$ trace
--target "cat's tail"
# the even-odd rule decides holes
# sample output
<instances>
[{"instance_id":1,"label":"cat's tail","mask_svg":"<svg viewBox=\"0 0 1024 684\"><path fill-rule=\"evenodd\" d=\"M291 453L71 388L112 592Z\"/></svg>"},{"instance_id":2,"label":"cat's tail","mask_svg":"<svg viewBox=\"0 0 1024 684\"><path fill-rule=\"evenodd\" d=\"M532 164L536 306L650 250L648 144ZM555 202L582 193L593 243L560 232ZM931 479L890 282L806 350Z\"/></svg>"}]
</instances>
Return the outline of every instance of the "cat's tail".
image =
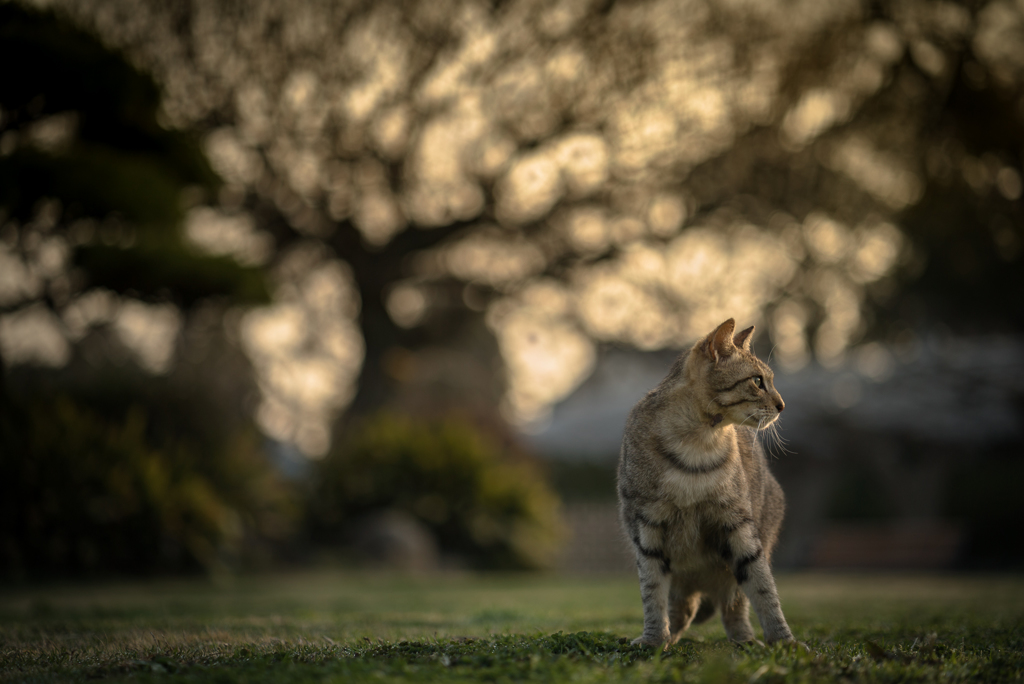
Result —
<instances>
[{"instance_id":1,"label":"cat's tail","mask_svg":"<svg viewBox=\"0 0 1024 684\"><path fill-rule=\"evenodd\" d=\"M709 598L704 597L693 619L691 624L699 624L704 622L713 616L716 610L715 606Z\"/></svg>"}]
</instances>

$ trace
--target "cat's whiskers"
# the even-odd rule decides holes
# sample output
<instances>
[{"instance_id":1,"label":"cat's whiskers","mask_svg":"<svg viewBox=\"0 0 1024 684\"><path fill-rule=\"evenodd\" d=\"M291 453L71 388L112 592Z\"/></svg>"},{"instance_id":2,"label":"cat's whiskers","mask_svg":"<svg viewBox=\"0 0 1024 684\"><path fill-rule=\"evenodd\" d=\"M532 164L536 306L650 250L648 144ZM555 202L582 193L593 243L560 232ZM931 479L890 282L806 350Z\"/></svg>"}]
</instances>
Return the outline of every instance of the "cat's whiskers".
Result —
<instances>
[{"instance_id":1,"label":"cat's whiskers","mask_svg":"<svg viewBox=\"0 0 1024 684\"><path fill-rule=\"evenodd\" d=\"M779 458L775 452L775 451L778 446L777 436L778 437L777 429L773 427L766 432L766 444L768 454L773 458Z\"/></svg>"},{"instance_id":2,"label":"cat's whiskers","mask_svg":"<svg viewBox=\"0 0 1024 684\"><path fill-rule=\"evenodd\" d=\"M765 432L765 445L770 456L775 459L779 459L779 454L775 453L776 449L784 455L791 455L793 452L786 447L787 442L779 432L780 417L770 424Z\"/></svg>"}]
</instances>

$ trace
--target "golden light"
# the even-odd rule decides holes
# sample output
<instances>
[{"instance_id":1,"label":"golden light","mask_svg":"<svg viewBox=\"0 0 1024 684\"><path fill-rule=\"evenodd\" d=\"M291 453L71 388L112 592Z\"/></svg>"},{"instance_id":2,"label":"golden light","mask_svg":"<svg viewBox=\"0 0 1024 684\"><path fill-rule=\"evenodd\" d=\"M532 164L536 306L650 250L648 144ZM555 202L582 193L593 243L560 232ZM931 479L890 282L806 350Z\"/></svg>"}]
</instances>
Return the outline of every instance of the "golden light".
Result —
<instances>
[{"instance_id":1,"label":"golden light","mask_svg":"<svg viewBox=\"0 0 1024 684\"><path fill-rule=\"evenodd\" d=\"M263 165L259 155L238 138L235 129L226 127L216 130L206 137L205 150L208 158L215 171L228 182L244 185L252 184L262 175Z\"/></svg>"},{"instance_id":2,"label":"golden light","mask_svg":"<svg viewBox=\"0 0 1024 684\"><path fill-rule=\"evenodd\" d=\"M126 347L134 353L141 367L151 373L158 374L166 373L171 367L178 337L183 321L180 311L174 306L169 304L149 305L130 299L124 299L113 321L114 329Z\"/></svg>"},{"instance_id":3,"label":"golden light","mask_svg":"<svg viewBox=\"0 0 1024 684\"><path fill-rule=\"evenodd\" d=\"M590 335L600 340L623 340L643 350L659 349L672 343L676 335L676 318L656 292L635 283L619 274L617 265L600 265L581 274L578 283L578 308L579 316Z\"/></svg>"},{"instance_id":4,"label":"golden light","mask_svg":"<svg viewBox=\"0 0 1024 684\"><path fill-rule=\"evenodd\" d=\"M54 367L60 367L67 363L71 352L70 346L62 331L61 321L47 308L41 304L36 304L0 317L0 350L6 362L12 364L30 363Z\"/></svg>"},{"instance_id":5,"label":"golden light","mask_svg":"<svg viewBox=\"0 0 1024 684\"><path fill-rule=\"evenodd\" d=\"M988 3L979 11L976 19L977 27L972 46L976 55L998 80L1009 87L1024 70L1024 60L1020 48L1020 37L1024 30L1024 9L1017 3L1007 0L997 0Z\"/></svg>"},{"instance_id":6,"label":"golden light","mask_svg":"<svg viewBox=\"0 0 1024 684\"><path fill-rule=\"evenodd\" d=\"M363 340L354 319L359 309L359 300L350 272L340 261L318 260L313 254L293 254L292 265L286 264L281 270L291 273L292 280L285 281L276 293L274 305L251 310L242 319L240 332L243 347L253 363L263 398L257 413L257 422L268 434L278 439L294 443L310 457L321 457L330 445L330 426L335 417L354 397L356 379L363 361Z\"/></svg>"},{"instance_id":7,"label":"golden light","mask_svg":"<svg viewBox=\"0 0 1024 684\"><path fill-rule=\"evenodd\" d=\"M600 189L608 179L609 169L609 153L604 139L597 134L587 133L573 133L553 142L555 161L561 169L569 194L573 197L584 197Z\"/></svg>"},{"instance_id":8,"label":"golden light","mask_svg":"<svg viewBox=\"0 0 1024 684\"><path fill-rule=\"evenodd\" d=\"M811 273L811 293L825 311L826 316L816 332L814 346L816 359L825 367L837 367L844 359L845 352L859 331L862 320L860 310L861 291L848 280L841 271L828 268L819 268Z\"/></svg>"},{"instance_id":9,"label":"golden light","mask_svg":"<svg viewBox=\"0 0 1024 684\"><path fill-rule=\"evenodd\" d=\"M227 111L235 125L210 132L204 144L213 167L229 184L224 198L250 191L272 200L297 232L319 239L349 220L370 248L385 248L399 233L467 222L466 232L411 258L409 271L386 292L387 311L400 327L417 326L431 314L424 282L448 277L495 290L485 320L496 336L508 379L504 411L518 425L535 423L591 373L597 340L650 349L681 347L727 318L767 325L781 367L799 368L815 353L826 364L839 364L866 327L861 311L866 286L892 275L907 247L897 223L817 205L745 213L745 198L711 199L699 184L718 174L744 174L744 145L756 145L760 126L776 132L784 150L839 174L893 216L921 199L926 180L908 151L843 126L891 81L906 52L926 75L949 74L948 46L969 36L971 14L953 3L909 3L888 22L865 20L859 2L663 1L616 4L602 25L582 30L587 3L506 3L499 12L477 4L413 3L408 12L380 2L353 18L345 5L268 2L257 12L238 13L214 3L203 4L188 38L162 28L161 10L130 0L105 0L112 9L101 11L64 0L70 11L155 74L164 89L164 122L185 128ZM345 267L322 256L279 269L275 305L244 317L243 341L258 371L264 399L258 418L270 435L298 441L308 454L322 452L328 421L349 402L364 352L357 326L358 296ZM190 212L186 235L199 248L250 264L264 264L272 245L240 207L222 198L222 207ZM1018 1L996 0L979 9L972 50L983 71L1003 83L1016 83L1024 67L1017 34L1024 31L1024 10ZM1014 202L1023 194L1020 170L997 160L953 154L945 163L981 194L994 191ZM41 289L61 250L46 248L28 265L0 248L0 303ZM788 69L820 35L852 27L848 53L809 81L787 81ZM102 306L81 301L65 317L74 331L103 318ZM888 364L880 350L866 346L856 358L867 378L884 376ZM1020 248L1011 230L993 227L993 238L1004 255ZM760 34L742 44L727 28L756 22ZM447 36L441 49L420 40L431 33ZM541 274L565 262L557 283ZM38 140L60 140L56 127ZM806 331L823 320L812 341ZM193 42L195 58L181 59Z\"/></svg>"},{"instance_id":10,"label":"golden light","mask_svg":"<svg viewBox=\"0 0 1024 684\"><path fill-rule=\"evenodd\" d=\"M116 293L102 288L97 288L86 292L72 300L62 313L62 320L71 340L76 341L82 338L93 326L105 324L112 321L119 308L120 300Z\"/></svg>"},{"instance_id":11,"label":"golden light","mask_svg":"<svg viewBox=\"0 0 1024 684\"><path fill-rule=\"evenodd\" d=\"M496 189L496 213L501 221L511 223L522 223L537 219L547 214L558 200L563 196L565 189L557 160L550 151L544 150L523 155L512 163L511 167Z\"/></svg>"},{"instance_id":12,"label":"golden light","mask_svg":"<svg viewBox=\"0 0 1024 684\"><path fill-rule=\"evenodd\" d=\"M1020 173L1017 170L1007 166L1000 169L996 176L996 185L1001 195L1006 199L1010 201L1016 201L1021 197L1022 191L1022 181Z\"/></svg>"},{"instance_id":13,"label":"golden light","mask_svg":"<svg viewBox=\"0 0 1024 684\"><path fill-rule=\"evenodd\" d=\"M677 139L678 121L671 111L654 103L627 102L620 105L612 115L610 123L612 128L613 150L613 160L619 171L628 174L637 172L650 166L674 148Z\"/></svg>"},{"instance_id":14,"label":"golden light","mask_svg":"<svg viewBox=\"0 0 1024 684\"><path fill-rule=\"evenodd\" d=\"M647 212L647 222L652 233L656 236L663 238L670 238L680 231L687 217L687 209L684 202L680 197L672 195L659 195L650 202Z\"/></svg>"},{"instance_id":15,"label":"golden light","mask_svg":"<svg viewBox=\"0 0 1024 684\"><path fill-rule=\"evenodd\" d=\"M450 273L465 281L483 283L501 289L521 282L542 270L545 265L544 255L536 245L521 236L509 235L495 226L481 228L464 238L453 243L441 251L445 269Z\"/></svg>"},{"instance_id":16,"label":"golden light","mask_svg":"<svg viewBox=\"0 0 1024 684\"><path fill-rule=\"evenodd\" d=\"M466 220L478 215L483 208L484 198L478 184L466 174L465 161L474 151L488 132L479 99L475 97L466 97L450 110L429 120L414 141L409 171L411 176L404 207L411 219L424 226L438 226L454 220Z\"/></svg>"},{"instance_id":17,"label":"golden light","mask_svg":"<svg viewBox=\"0 0 1024 684\"><path fill-rule=\"evenodd\" d=\"M391 192L385 187L381 185L366 187L358 201L353 221L367 243L376 246L382 246L387 244L395 234L405 228L406 224L405 218Z\"/></svg>"},{"instance_id":18,"label":"golden light","mask_svg":"<svg viewBox=\"0 0 1024 684\"><path fill-rule=\"evenodd\" d=\"M798 103L787 113L783 122L782 130L785 141L797 147L802 147L836 124L844 120L850 111L850 102L846 94L829 88L817 88L806 92Z\"/></svg>"},{"instance_id":19,"label":"golden light","mask_svg":"<svg viewBox=\"0 0 1024 684\"><path fill-rule=\"evenodd\" d=\"M591 254L603 252L610 243L610 232L603 208L596 206L585 206L572 210L565 219L565 228L569 243L577 250L584 254Z\"/></svg>"},{"instance_id":20,"label":"golden light","mask_svg":"<svg viewBox=\"0 0 1024 684\"><path fill-rule=\"evenodd\" d=\"M807 309L794 299L783 300L773 312L771 320L771 336L774 343L774 356L783 370L795 371L805 366L810 361L810 352L805 331L808 317Z\"/></svg>"},{"instance_id":21,"label":"golden light","mask_svg":"<svg viewBox=\"0 0 1024 684\"><path fill-rule=\"evenodd\" d=\"M201 207L190 211L186 218L185 233L188 240L205 252L215 255L230 255L242 265L257 266L265 264L271 255L273 248L273 239L268 233L256 230L252 216L243 213L235 214L222 211L209 207Z\"/></svg>"},{"instance_id":22,"label":"golden light","mask_svg":"<svg viewBox=\"0 0 1024 684\"><path fill-rule=\"evenodd\" d=\"M895 210L900 210L918 201L923 191L924 184L915 172L907 168L894 156L873 148L867 140L854 136L849 136L833 148L828 164L835 170L847 176L868 193Z\"/></svg>"},{"instance_id":23,"label":"golden light","mask_svg":"<svg viewBox=\"0 0 1024 684\"><path fill-rule=\"evenodd\" d=\"M810 214L805 220L803 226L805 243L813 256L819 262L829 264L838 262L845 257L850 247L851 238L849 228L823 214L815 212Z\"/></svg>"},{"instance_id":24,"label":"golden light","mask_svg":"<svg viewBox=\"0 0 1024 684\"><path fill-rule=\"evenodd\" d=\"M892 353L883 345L877 342L870 342L860 347L857 352L856 359L856 366L859 372L866 377L876 382L881 382L891 377L896 367L896 361Z\"/></svg>"},{"instance_id":25,"label":"golden light","mask_svg":"<svg viewBox=\"0 0 1024 684\"><path fill-rule=\"evenodd\" d=\"M591 373L596 356L594 346L589 337L578 328L567 315L572 310L571 297L558 283L542 282L529 287L517 297L504 300L489 309L486 317L489 326L494 333L506 365L508 388L502 410L511 423L527 428L544 420L553 404L566 396Z\"/></svg>"},{"instance_id":26,"label":"golden light","mask_svg":"<svg viewBox=\"0 0 1024 684\"><path fill-rule=\"evenodd\" d=\"M859 226L856 232L857 245L854 250L850 271L851 276L855 281L863 283L873 282L883 277L893 269L899 259L905 239L900 231L892 223L883 222L873 225Z\"/></svg>"},{"instance_id":27,"label":"golden light","mask_svg":"<svg viewBox=\"0 0 1024 684\"><path fill-rule=\"evenodd\" d=\"M10 305L15 304L25 299L36 297L43 290L43 280L38 275L32 272L21 258L11 252L4 246L0 244L0 305Z\"/></svg>"},{"instance_id":28,"label":"golden light","mask_svg":"<svg viewBox=\"0 0 1024 684\"><path fill-rule=\"evenodd\" d=\"M387 297L386 306L390 318L399 326L405 328L411 328L417 325L422 321L427 310L427 299L421 289L411 284L401 283L393 288Z\"/></svg>"},{"instance_id":29,"label":"golden light","mask_svg":"<svg viewBox=\"0 0 1024 684\"><path fill-rule=\"evenodd\" d=\"M397 159L401 157L406 148L412 123L412 113L406 105L396 105L381 112L375 119L371 128L370 133L376 148L383 156L389 159Z\"/></svg>"},{"instance_id":30,"label":"golden light","mask_svg":"<svg viewBox=\"0 0 1024 684\"><path fill-rule=\"evenodd\" d=\"M507 411L517 424L528 425L544 418L548 409L543 402L555 401L587 377L593 351L583 351L579 337L628 343L636 348L650 350L683 346L730 316L757 324L767 303L774 301L797 273L797 265L784 239L774 231L741 222L724 222L716 226L691 227L666 244L641 240L627 244L621 252L593 263L581 263L574 270L571 290L550 281L526 285L523 290L496 301L488 312L488 322L499 337L503 359L517 359L514 373L510 367ZM807 318L799 307L778 308L771 330L780 337L786 364L794 367L805 361L808 352L804 332ZM837 343L846 343L859 320L839 311L832 320ZM585 238L607 247L605 233L588 228L572 238L583 245ZM823 296L831 308L848 306L849 302L830 288ZM551 359L541 362L541 355L551 353ZM563 368L556 380L556 368ZM551 331L542 334L544 325Z\"/></svg>"}]
</instances>

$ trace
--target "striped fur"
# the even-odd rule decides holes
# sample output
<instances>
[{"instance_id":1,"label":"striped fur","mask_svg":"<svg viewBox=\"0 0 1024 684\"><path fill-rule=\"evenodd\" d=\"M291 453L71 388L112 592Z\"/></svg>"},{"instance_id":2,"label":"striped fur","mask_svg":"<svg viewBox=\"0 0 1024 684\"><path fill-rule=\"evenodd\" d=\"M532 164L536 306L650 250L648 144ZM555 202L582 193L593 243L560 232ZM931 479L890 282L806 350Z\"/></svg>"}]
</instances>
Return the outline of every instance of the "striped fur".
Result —
<instances>
[{"instance_id":1,"label":"striped fur","mask_svg":"<svg viewBox=\"0 0 1024 684\"><path fill-rule=\"evenodd\" d=\"M644 632L635 642L656 646L675 642L694 620L702 621L719 609L729 638L740 643L755 640L748 609L753 603L767 643L794 640L783 614L769 564L783 516L784 498L780 487L769 471L756 432L773 424L785 405L773 385L773 372L749 350L753 327L734 334L734 322L731 318L677 359L667 377L635 406L627 420L619 463L618 482L621 521L635 551L644 610Z\"/></svg>"}]
</instances>

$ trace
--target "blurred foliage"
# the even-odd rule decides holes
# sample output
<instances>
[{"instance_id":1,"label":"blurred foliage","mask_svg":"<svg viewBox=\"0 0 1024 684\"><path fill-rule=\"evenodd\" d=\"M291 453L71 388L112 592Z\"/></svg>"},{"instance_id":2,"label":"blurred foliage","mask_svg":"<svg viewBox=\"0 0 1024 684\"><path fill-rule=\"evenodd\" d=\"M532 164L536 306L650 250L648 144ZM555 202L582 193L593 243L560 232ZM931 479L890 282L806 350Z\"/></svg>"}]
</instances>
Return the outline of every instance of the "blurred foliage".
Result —
<instances>
[{"instance_id":1,"label":"blurred foliage","mask_svg":"<svg viewBox=\"0 0 1024 684\"><path fill-rule=\"evenodd\" d=\"M392 507L412 514L433 530L442 552L467 559L472 565L484 568L539 568L550 563L561 533L557 498L534 465L526 461L511 461L473 425L455 419L433 422L385 412L364 420L323 460L313 476L315 489L307 516L317 541L338 541L362 515Z\"/></svg>"},{"instance_id":2,"label":"blurred foliage","mask_svg":"<svg viewBox=\"0 0 1024 684\"><path fill-rule=\"evenodd\" d=\"M747 320L769 335L780 366L793 370L815 360L834 367L865 339L899 343L950 329L960 333L1021 332L1024 316L1019 300L994 295L1021 290L1024 121L1024 9L1008 0L934 2L923 0L817 1L646 0L624 3L523 0L497 3L264 0L169 5L158 0L59 0L52 4L151 71L163 89L162 118L201 135L211 164L224 180L218 211L248 220L269 241L281 291L308 291L310 270L339 261L351 276L345 320L362 335L362 355L330 351L353 348L352 336L319 324L317 312L288 310L304 333L286 349L263 349L257 369L276 435L312 453L309 405L288 413L298 390L286 381L312 361L331 378L322 411L371 412L407 391L414 373L394 372L394 349L437 358L437 349L458 349L463 331L485 326L495 346L486 362L504 365L505 374L482 373L477 391L503 395L502 416L519 424L537 421L589 376L603 344L624 344L644 350L680 348L728 316ZM301 268L282 268L296 251L311 255Z\"/></svg>"},{"instance_id":3,"label":"blurred foliage","mask_svg":"<svg viewBox=\"0 0 1024 684\"><path fill-rule=\"evenodd\" d=\"M265 401L260 414L264 429L310 453L322 453L329 415L342 409L369 413L407 392L416 373L395 371L394 350L436 359L438 349L486 348L471 331L483 328L492 337L485 364L504 364L505 374L479 373L476 390L502 396L502 416L520 425L540 420L590 374L603 344L624 344L646 350L680 348L727 316L749 320L770 336L780 367L794 370L813 360L835 367L868 338L901 345L938 331L1020 333L1024 312L1018 300L993 295L1021 289L1024 121L1024 9L1008 0L937 2L662 0L471 3L266 0L168 4L153 0L56 0L54 16L5 5L4 57L34 69L5 81L2 164L23 166L26 198L5 200L25 217L35 211L29 186L68 187L61 222L127 184L113 167L136 169L145 193L124 199L124 220L141 224L98 244L75 245L77 263L108 288L188 302L208 291L253 298L261 289L229 260L192 281L165 243L151 244L149 210L172 217L177 185L204 186L211 215L240 228L218 253L258 253L273 266L280 302L320 288L310 276L325 264L344 272L342 325L326 326L310 301L275 314L295 332L252 344ZM73 140L63 149L38 145L40 125L75 110ZM314 363L329 390L305 391L295 379ZM103 172L78 173L101 147L116 157ZM160 84L108 52L78 29L90 30ZM224 180L214 198L210 167ZM45 160L59 156L66 163L54 171ZM296 395L321 397L296 408ZM92 186L109 175L111 188Z\"/></svg>"},{"instance_id":4,"label":"blurred foliage","mask_svg":"<svg viewBox=\"0 0 1024 684\"><path fill-rule=\"evenodd\" d=\"M251 431L225 436L215 449L203 448L204 439L158 430L141 404L134 404L118 418L102 415L67 396L13 402L0 418L0 574L16 578L100 574L155 574L203 569L216 573L256 558L262 544L283 540L292 530L297 511L292 493L265 459L259 438Z\"/></svg>"},{"instance_id":5,"label":"blurred foliage","mask_svg":"<svg viewBox=\"0 0 1024 684\"><path fill-rule=\"evenodd\" d=\"M4 2L0 6L0 62L10 65L0 83L0 269L0 327L5 333L0 368L0 575L9 577L172 572L202 569L213 572L262 559L270 544L287 538L299 513L290 490L266 460L261 439L249 421L226 416L224 392L212 399L213 376L197 379L198 368L177 369L190 379L171 382L143 374L128 381L130 352L118 342L97 346L98 338L114 339L119 316L130 310L133 298L170 302L197 312L202 299L223 296L234 302L263 302L269 298L263 271L226 258L206 256L186 242L182 226L189 205L212 196L221 185L192 133L168 129L159 121L160 89L151 77L130 65L124 56L56 14ZM25 348L44 345L11 323L25 312L40 312L40 301L53 313L35 316L48 324L53 338L75 342L78 350L63 355L72 362L59 374L20 366L7 371L5 361L25 363ZM95 319L79 316L82 294L99 294L101 312ZM151 318L135 322L136 338L161 334ZM175 310L163 332L173 336L167 356L172 357L180 332ZM192 349L208 349L219 332L214 325ZM234 364L218 364L215 370L226 375L240 372ZM85 362L80 347L91 346ZM220 385L241 384L231 377Z\"/></svg>"},{"instance_id":6,"label":"blurred foliage","mask_svg":"<svg viewBox=\"0 0 1024 684\"><path fill-rule=\"evenodd\" d=\"M97 153L104 148L158 163L164 172L181 183L198 183L214 189L220 183L192 137L164 129L156 119L161 92L151 77L140 72L91 34L77 28L52 13L35 11L12 3L5 3L0 9L0 57L8 64L18 63L21 67L6 74L0 96L5 124L11 128L58 113L73 112L77 113L77 137L79 142L95 144ZM161 216L174 216L181 210L166 199ZM134 204L141 213L146 207Z\"/></svg>"},{"instance_id":7,"label":"blurred foliage","mask_svg":"<svg viewBox=\"0 0 1024 684\"><path fill-rule=\"evenodd\" d=\"M183 196L188 189L194 200L214 193L221 185L192 133L165 129L158 120L160 89L149 75L143 74L95 37L53 14L6 3L0 5L0 63L20 65L6 73L0 90L0 209L5 219L31 227L45 207L50 207L44 231L71 232L72 260L87 286L101 287L143 298L169 300L188 307L205 296L226 295L248 302L265 302L269 295L260 270L224 258L214 259L186 246L180 228L188 205ZM67 293L50 299L67 300Z\"/></svg>"},{"instance_id":8,"label":"blurred foliage","mask_svg":"<svg viewBox=\"0 0 1024 684\"><path fill-rule=\"evenodd\" d=\"M886 326L940 322L961 334L983 332L1020 333L1024 328L1024 306L998 294L1019 291L1024 285L1021 257L1024 252L1024 217L1020 173L1024 160L1024 88L997 82L983 87L969 76L977 65L965 55L958 78L947 88L941 110L932 112L927 124L923 164L932 176L920 201L905 212L900 223L919 252L921 263L902 272L901 290L888 307L879 307L878 318ZM1024 23L1014 27L1016 44L1011 50L1024 55ZM967 158L959 170L949 159Z\"/></svg>"},{"instance_id":9,"label":"blurred foliage","mask_svg":"<svg viewBox=\"0 0 1024 684\"><path fill-rule=\"evenodd\" d=\"M54 14L0 3L0 60L20 66L0 82L0 253L41 284L23 300L0 300L0 315L42 298L66 323L82 284L189 306L213 294L257 302L268 297L261 270L193 252L178 229L191 204L238 229L220 254L262 254L247 262L273 265L278 305L249 318L241 338L258 371L265 402L256 413L266 433L320 455L334 412L367 413L416 391L437 405L439 388L491 410L520 425L539 420L588 376L603 345L624 344L647 350L679 347L729 315L758 323L782 368L842 364L854 346L872 337L908 349L935 332L1020 334L1024 323L1023 270L1024 5L1007 0L850 2L690 0L471 3L265 0L167 4L158 0L56 0ZM491 566L522 564L524 544L516 520L541 520L548 504L484 473L510 468L457 430L380 417L322 463L324 485L313 500L318 535L329 537L367 511L389 505L409 510L432 526L445 548ZM836 493L833 516L882 516L889 508L869 474L853 474ZM180 434L195 438L195 424L165 417L156 402L144 410L145 444L170 460ZM975 496L955 505L984 532L1010 499ZM106 425L128 431L129 406L110 411L75 397ZM599 492L604 480L581 472L563 479L567 488ZM219 453L216 438L193 453Z\"/></svg>"},{"instance_id":10,"label":"blurred foliage","mask_svg":"<svg viewBox=\"0 0 1024 684\"><path fill-rule=\"evenodd\" d=\"M92 283L119 292L128 292L147 298L171 298L185 306L191 306L214 294L229 294L234 301L252 303L265 301L268 297L267 286L262 273L256 269L242 267L230 257L196 257L195 253L178 244L160 248L119 248L102 245L90 245L79 249L75 263L93 276Z\"/></svg>"}]
</instances>

